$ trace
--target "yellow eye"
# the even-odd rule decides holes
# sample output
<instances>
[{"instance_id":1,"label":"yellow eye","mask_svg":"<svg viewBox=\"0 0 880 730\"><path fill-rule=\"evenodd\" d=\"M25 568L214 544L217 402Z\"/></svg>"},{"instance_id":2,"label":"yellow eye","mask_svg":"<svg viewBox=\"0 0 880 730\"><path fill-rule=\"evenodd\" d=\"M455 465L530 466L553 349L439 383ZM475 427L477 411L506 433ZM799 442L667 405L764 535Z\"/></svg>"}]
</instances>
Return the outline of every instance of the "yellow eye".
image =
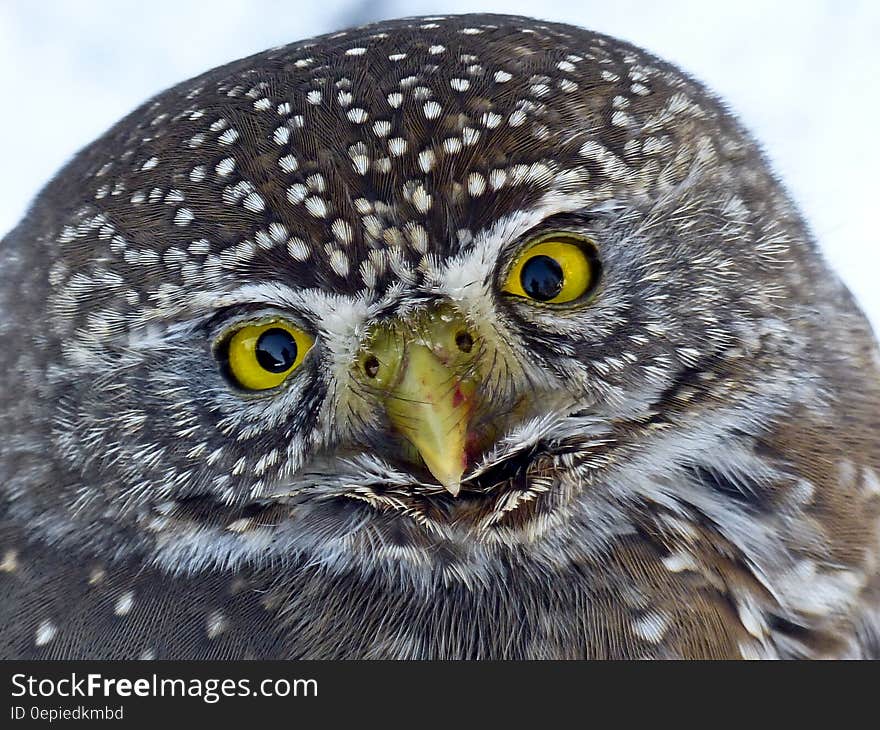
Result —
<instances>
[{"instance_id":1,"label":"yellow eye","mask_svg":"<svg viewBox=\"0 0 880 730\"><path fill-rule=\"evenodd\" d=\"M282 383L292 371L298 367L313 343L313 337L283 321L276 321L247 325L237 330L228 341L226 357L230 374L241 387L248 390L263 390L276 387Z\"/></svg>"},{"instance_id":2,"label":"yellow eye","mask_svg":"<svg viewBox=\"0 0 880 730\"><path fill-rule=\"evenodd\" d=\"M537 302L554 304L570 302L580 298L593 289L599 278L600 264L589 241L573 234L553 233L531 242L514 263L502 288L505 292Z\"/></svg>"}]
</instances>

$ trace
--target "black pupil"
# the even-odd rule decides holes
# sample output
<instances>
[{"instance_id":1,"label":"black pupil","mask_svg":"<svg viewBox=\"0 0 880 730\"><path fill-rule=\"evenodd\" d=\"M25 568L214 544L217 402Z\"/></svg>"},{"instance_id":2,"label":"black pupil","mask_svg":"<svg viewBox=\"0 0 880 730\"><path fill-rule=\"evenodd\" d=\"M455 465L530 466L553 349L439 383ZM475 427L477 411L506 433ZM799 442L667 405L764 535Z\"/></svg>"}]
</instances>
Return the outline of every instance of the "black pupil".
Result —
<instances>
[{"instance_id":1,"label":"black pupil","mask_svg":"<svg viewBox=\"0 0 880 730\"><path fill-rule=\"evenodd\" d=\"M295 340L291 334L282 328L272 328L267 330L258 338L255 350L256 358L261 367L272 373L280 373L289 370L296 361L298 350Z\"/></svg>"},{"instance_id":2,"label":"black pupil","mask_svg":"<svg viewBox=\"0 0 880 730\"><path fill-rule=\"evenodd\" d=\"M529 297L539 301L548 301L554 299L561 292L564 282L563 270L559 263L551 257L543 255L536 255L528 260L522 268L520 277L522 288Z\"/></svg>"}]
</instances>

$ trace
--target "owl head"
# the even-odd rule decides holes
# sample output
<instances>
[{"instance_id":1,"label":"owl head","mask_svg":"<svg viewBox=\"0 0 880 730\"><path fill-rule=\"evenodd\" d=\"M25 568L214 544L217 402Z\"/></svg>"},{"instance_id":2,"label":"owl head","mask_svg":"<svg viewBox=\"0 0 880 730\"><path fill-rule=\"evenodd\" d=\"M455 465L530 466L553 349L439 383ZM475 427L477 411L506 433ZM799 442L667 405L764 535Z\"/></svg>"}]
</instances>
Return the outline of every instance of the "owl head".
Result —
<instances>
[{"instance_id":1,"label":"owl head","mask_svg":"<svg viewBox=\"0 0 880 730\"><path fill-rule=\"evenodd\" d=\"M800 218L746 133L703 88L678 70L631 46L578 28L508 16L470 15L384 22L270 50L208 72L156 96L84 149L44 190L3 251L5 367L5 486L21 519L49 538L144 552L174 568L309 556L325 564L366 560L420 566L528 549L550 561L600 549L611 537L636 529L635 515L651 500L674 512L674 491L735 531L743 508L722 489L691 478L710 461L731 491L759 472L755 455L738 440L765 427L784 406L817 389L803 329L804 283L844 296L813 250Z\"/></svg>"}]
</instances>

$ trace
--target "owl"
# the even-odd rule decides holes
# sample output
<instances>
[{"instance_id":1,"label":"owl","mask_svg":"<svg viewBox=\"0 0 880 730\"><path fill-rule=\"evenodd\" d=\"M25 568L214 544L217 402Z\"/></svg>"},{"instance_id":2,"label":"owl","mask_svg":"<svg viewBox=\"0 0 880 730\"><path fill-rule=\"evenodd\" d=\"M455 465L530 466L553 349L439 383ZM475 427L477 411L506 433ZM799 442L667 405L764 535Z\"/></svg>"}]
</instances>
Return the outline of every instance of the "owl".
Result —
<instances>
[{"instance_id":1,"label":"owl","mask_svg":"<svg viewBox=\"0 0 880 730\"><path fill-rule=\"evenodd\" d=\"M868 657L880 654L880 358L870 326L819 252L807 225L750 135L709 91L679 70L627 43L574 27L501 14L391 20L276 48L207 72L149 100L73 158L38 196L22 222L2 241L0 272L3 389L0 393L0 655L9 658L391 658L403 659Z\"/></svg>"}]
</instances>

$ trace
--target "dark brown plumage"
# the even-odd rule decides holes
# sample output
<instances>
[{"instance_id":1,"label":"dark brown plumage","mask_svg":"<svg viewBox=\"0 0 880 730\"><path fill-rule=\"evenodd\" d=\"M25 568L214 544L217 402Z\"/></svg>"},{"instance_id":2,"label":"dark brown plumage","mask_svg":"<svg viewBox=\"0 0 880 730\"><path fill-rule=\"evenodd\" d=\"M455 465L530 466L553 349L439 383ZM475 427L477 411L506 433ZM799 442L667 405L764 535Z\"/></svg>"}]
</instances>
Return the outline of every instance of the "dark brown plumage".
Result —
<instances>
[{"instance_id":1,"label":"dark brown plumage","mask_svg":"<svg viewBox=\"0 0 880 730\"><path fill-rule=\"evenodd\" d=\"M24 220L3 242L0 282L2 361L8 384L1 395L0 654L5 657L386 657L415 658L858 657L878 654L878 521L880 514L880 357L868 324L817 252L808 229L752 140L705 89L672 67L632 46L577 28L514 17L476 15L389 21L275 49L206 73L152 99L79 154L43 191ZM590 279L572 299L530 298L509 277L538 240L562 241L589 259ZM276 386L245 389L236 369L234 333L277 324L302 335L298 359ZM576 269L557 266L540 272L568 287ZM419 391L418 366L441 386Z\"/></svg>"}]
</instances>

